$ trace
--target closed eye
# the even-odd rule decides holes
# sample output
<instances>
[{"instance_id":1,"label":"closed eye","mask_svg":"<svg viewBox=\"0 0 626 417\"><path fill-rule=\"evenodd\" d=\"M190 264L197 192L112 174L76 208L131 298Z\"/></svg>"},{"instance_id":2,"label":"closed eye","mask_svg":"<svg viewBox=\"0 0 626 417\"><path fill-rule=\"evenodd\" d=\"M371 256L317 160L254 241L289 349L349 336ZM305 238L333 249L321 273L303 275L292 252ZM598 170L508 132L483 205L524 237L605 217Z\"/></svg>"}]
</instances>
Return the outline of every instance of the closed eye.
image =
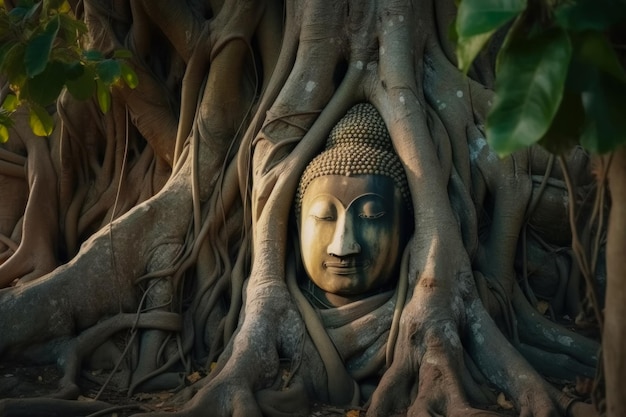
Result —
<instances>
[{"instance_id":1,"label":"closed eye","mask_svg":"<svg viewBox=\"0 0 626 417\"><path fill-rule=\"evenodd\" d=\"M308 215L317 221L331 221L335 220L337 210L333 203L326 198L323 194L318 200L314 202L308 210Z\"/></svg>"},{"instance_id":2,"label":"closed eye","mask_svg":"<svg viewBox=\"0 0 626 417\"><path fill-rule=\"evenodd\" d=\"M312 216L315 220L322 221L333 221L334 219L334 217L330 216L320 216L312 215Z\"/></svg>"},{"instance_id":3,"label":"closed eye","mask_svg":"<svg viewBox=\"0 0 626 417\"><path fill-rule=\"evenodd\" d=\"M383 211L380 212L371 214L365 213L363 213L359 214L359 217L365 219L377 219L382 217L387 213Z\"/></svg>"}]
</instances>

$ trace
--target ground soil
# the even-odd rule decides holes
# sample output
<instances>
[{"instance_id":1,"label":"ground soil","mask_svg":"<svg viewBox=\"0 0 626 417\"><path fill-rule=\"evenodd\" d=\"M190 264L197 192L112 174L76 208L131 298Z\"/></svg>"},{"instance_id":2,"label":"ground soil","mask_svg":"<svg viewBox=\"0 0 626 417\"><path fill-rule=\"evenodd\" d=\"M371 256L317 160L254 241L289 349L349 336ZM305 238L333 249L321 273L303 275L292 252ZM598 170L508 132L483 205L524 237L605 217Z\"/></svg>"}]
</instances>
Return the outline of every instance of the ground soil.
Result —
<instances>
[{"instance_id":1,"label":"ground soil","mask_svg":"<svg viewBox=\"0 0 626 417\"><path fill-rule=\"evenodd\" d=\"M56 392L58 380L62 376L55 366L36 366L20 364L6 364L0 364L0 398L24 398L46 396ZM167 402L174 394L170 392L140 393L129 398L125 393L110 388L104 390L99 399L111 403L117 410L107 415L113 417L127 417L137 412L150 410L175 411L176 407ZM317 403L313 408L311 417L363 417L365 413L359 410L338 408ZM101 387L83 376L80 383L83 392L79 400L88 401L96 397ZM560 388L585 399L588 395L590 381L578 381L578 384L560 384ZM498 412L504 416L516 416L514 410L508 408L510 404L502 397L502 403L488 408L489 410Z\"/></svg>"}]
</instances>

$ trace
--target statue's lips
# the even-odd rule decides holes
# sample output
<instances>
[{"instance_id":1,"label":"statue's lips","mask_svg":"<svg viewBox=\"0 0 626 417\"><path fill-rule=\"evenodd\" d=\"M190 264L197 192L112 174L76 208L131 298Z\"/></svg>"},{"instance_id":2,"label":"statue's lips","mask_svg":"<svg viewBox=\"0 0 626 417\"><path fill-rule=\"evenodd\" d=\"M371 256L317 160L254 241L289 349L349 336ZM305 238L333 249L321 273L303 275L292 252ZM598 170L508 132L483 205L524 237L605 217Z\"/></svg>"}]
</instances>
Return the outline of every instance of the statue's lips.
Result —
<instances>
[{"instance_id":1,"label":"statue's lips","mask_svg":"<svg viewBox=\"0 0 626 417\"><path fill-rule=\"evenodd\" d=\"M323 267L329 272L339 275L351 275L363 270L369 267L369 262L358 262L354 260L347 260L345 261L332 261L324 262Z\"/></svg>"}]
</instances>

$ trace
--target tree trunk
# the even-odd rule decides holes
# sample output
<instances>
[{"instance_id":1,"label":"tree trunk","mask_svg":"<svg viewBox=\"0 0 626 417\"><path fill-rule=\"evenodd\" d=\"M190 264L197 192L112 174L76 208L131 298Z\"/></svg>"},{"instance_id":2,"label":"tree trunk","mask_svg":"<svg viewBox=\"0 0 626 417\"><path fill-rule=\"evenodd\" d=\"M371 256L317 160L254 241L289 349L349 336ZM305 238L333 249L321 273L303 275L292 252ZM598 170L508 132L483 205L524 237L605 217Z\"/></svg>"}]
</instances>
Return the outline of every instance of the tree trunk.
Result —
<instances>
[{"instance_id":1,"label":"tree trunk","mask_svg":"<svg viewBox=\"0 0 626 417\"><path fill-rule=\"evenodd\" d=\"M196 395L174 414L180 416L255 416L307 415L312 404L320 402L343 408L366 407L368 416L411 415L489 415L498 393L504 393L521 416L585 416L594 411L547 383L542 374L561 380L593 376L598 344L541 316L531 289L519 287L529 277L515 266L526 262L524 237L533 226L529 207L536 208L547 185L534 186L536 176L560 182L544 151L533 148L500 160L485 143L484 124L492 95L493 63L486 55L466 77L457 70L454 48L447 35L456 11L454 1L309 1L245 0L168 2L84 0L84 17L89 29L91 46L110 54L114 48L129 47L141 82L137 90L115 88L112 111L105 116L67 96L58 103L58 124L49 146L52 164L29 163L38 153L28 149L30 192L23 217L24 231L15 254L32 252L31 240L41 229L30 225L29 207L38 200L36 179L53 167L58 179L58 224L46 236L56 236L58 268L27 278L7 260L0 264L0 283L13 286L0 291L0 354L59 363L65 373L58 396L76 398L82 362L96 350L109 361L111 374L127 392L180 387L195 370L209 375L189 389ZM359 381L334 346L338 342L297 290L297 239L293 240L292 204L300 176L334 126L353 105L369 101L381 114L408 179L414 211L413 229L395 296L369 316L349 324L353 337L343 339L377 375L370 401L358 396L371 381ZM384 330L384 356L358 337L369 333L372 319ZM534 235L545 255L563 252ZM4 234L10 227L3 225L0 248L18 245ZM21 402L2 401L0 410L19 410ZM0 175L15 174L15 163L0 165ZM14 152L2 152L0 160L24 161ZM17 197L9 218L14 219L22 200ZM552 279L567 281L566 274L553 271ZM568 207L560 201L555 207L565 213Z\"/></svg>"},{"instance_id":2,"label":"tree trunk","mask_svg":"<svg viewBox=\"0 0 626 417\"><path fill-rule=\"evenodd\" d=\"M626 312L626 282L624 278L626 274L626 262L623 255L623 249L626 243L626 149L622 147L613 153L608 179L612 205L609 220L609 227L607 241L607 279L606 302L604 312L603 345L603 362L606 387L606 406L607 416L614 417L626 414L626 405L623 400L623 391L620 387L626 375L626 357L624 353L626 338L626 323L624 319Z\"/></svg>"}]
</instances>

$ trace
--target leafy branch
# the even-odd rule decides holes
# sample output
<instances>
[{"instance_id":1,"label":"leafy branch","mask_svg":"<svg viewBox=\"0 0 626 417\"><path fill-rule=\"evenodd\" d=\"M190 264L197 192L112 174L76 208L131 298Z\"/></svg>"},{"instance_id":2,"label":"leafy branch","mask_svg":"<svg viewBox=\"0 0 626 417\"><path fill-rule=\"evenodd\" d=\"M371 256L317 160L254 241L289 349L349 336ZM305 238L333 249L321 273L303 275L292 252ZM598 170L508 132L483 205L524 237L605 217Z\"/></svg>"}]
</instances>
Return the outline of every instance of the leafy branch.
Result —
<instances>
[{"instance_id":1,"label":"leafy branch","mask_svg":"<svg viewBox=\"0 0 626 417\"><path fill-rule=\"evenodd\" d=\"M605 153L626 142L626 73L616 51L616 40L625 35L622 29L626 20L626 3L620 0L461 0L455 24L459 68L466 74L474 60L497 31L506 30L506 36L497 57L495 95L486 124L486 135L491 147L500 155L506 155L516 150L538 142L554 153L560 153L578 143L593 153Z\"/></svg>"},{"instance_id":2,"label":"leafy branch","mask_svg":"<svg viewBox=\"0 0 626 417\"><path fill-rule=\"evenodd\" d=\"M23 0L10 10L0 1L0 72L8 82L10 93L5 96L0 109L0 142L5 142L9 136L8 128L12 125L12 115L21 105L28 108L30 127L37 136L49 136L54 128L54 121L46 107L55 103L64 88L77 99L84 100L96 96L101 111L105 113L109 110L111 101L110 88L122 82L134 89L138 83L137 74L125 60L133 57L129 50L116 50L112 57L106 57L98 51L83 49L88 27L80 20L76 19L67 0Z\"/></svg>"}]
</instances>

